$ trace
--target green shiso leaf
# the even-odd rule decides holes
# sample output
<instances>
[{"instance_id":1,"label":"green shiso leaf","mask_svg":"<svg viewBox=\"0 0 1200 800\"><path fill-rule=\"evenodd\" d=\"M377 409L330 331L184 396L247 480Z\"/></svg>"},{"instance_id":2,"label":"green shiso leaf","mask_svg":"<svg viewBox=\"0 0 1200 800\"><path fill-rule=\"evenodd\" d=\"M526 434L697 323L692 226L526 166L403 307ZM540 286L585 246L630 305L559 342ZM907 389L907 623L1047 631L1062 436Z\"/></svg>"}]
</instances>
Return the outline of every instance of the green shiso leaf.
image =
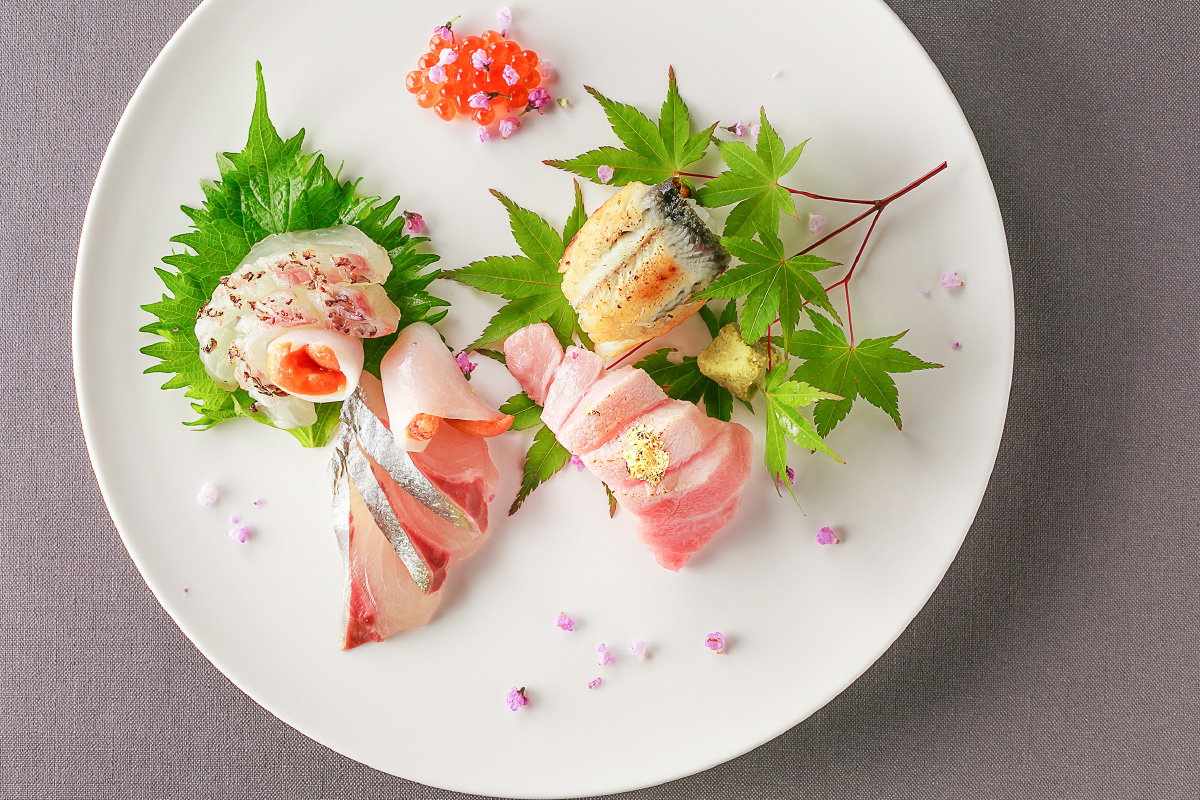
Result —
<instances>
[{"instance_id":1,"label":"green shiso leaf","mask_svg":"<svg viewBox=\"0 0 1200 800\"><path fill-rule=\"evenodd\" d=\"M445 316L448 303L426 291L438 272L424 269L438 260L435 254L417 250L427 239L405 235L403 216L395 216L399 197L383 202L379 197L358 195L358 180L342 181L328 169L322 155L303 151L304 129L285 141L269 118L261 64L256 64L257 92L247 143L242 152L217 154L219 180L202 182L204 201L199 208L181 207L192 223L191 229L170 239L184 248L162 259L175 270L156 268L166 290L161 299L142 308L156 318L139 329L161 339L140 350L157 361L145 371L170 375L163 389L184 389L198 418L184 423L202 430L232 417L247 416L269 425L265 414L250 412L251 400L245 390L227 391L218 386L203 368L194 331L197 309L209 300L221 277L232 273L254 244L271 234L328 227L337 224L354 224L388 252L394 268L384 287L401 311L400 328L417 321L436 322ZM312 426L287 431L306 447L323 446L337 425L338 403L317 405L318 421ZM379 362L395 336L363 340L367 370L377 372Z\"/></svg>"}]
</instances>

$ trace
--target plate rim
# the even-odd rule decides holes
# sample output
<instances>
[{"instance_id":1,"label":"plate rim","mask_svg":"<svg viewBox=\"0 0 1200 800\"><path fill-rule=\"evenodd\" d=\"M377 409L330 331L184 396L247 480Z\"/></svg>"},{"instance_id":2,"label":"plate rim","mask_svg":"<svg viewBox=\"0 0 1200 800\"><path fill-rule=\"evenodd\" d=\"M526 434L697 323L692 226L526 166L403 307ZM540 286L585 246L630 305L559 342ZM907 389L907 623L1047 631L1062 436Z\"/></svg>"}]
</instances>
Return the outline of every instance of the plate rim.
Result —
<instances>
[{"instance_id":1,"label":"plate rim","mask_svg":"<svg viewBox=\"0 0 1200 800\"><path fill-rule=\"evenodd\" d=\"M289 711L265 703L245 688L240 680L225 669L189 629L189 625L171 611L142 564L146 557L138 555L139 548L123 531L110 499L113 483L104 479L96 466L92 431L99 428L85 401L85 392L81 380L81 307L83 299L81 275L86 274L85 258L97 237L94 211L114 169L112 151L131 124L132 115L145 99L144 87L152 80L184 35L199 19L221 5L220 0L201 0L172 34L146 70L122 112L103 154L84 212L72 284L71 317L72 374L80 423L89 461L109 517L134 566L159 605L189 641L220 674L256 704L300 734L343 757L401 779L418 783L415 779L399 775L385 767L342 753L293 720ZM991 484L1007 424L1015 363L1015 290L1007 232L992 177L973 128L939 67L897 13L883 0L868 0L888 21L891 28L906 37L937 75L937 90L945 94L970 136L970 157L976 160L989 189L989 211L1000 232L1000 253L1008 269L1007 291L1000 297L1008 323L999 342L1007 356L1003 361L1004 411L997 423L990 449L988 473L974 499L974 510L921 600L867 661L825 698L800 717L738 751L677 776L650 783L629 783L616 779L593 794L570 796L590 797L617 792L639 790L679 780L738 758L773 740L810 718L849 688L887 652L929 602L959 553ZM533 792L518 796L537 798L569 797L555 792ZM468 788L423 784L450 791L473 792ZM501 792L500 797L519 797Z\"/></svg>"}]
</instances>

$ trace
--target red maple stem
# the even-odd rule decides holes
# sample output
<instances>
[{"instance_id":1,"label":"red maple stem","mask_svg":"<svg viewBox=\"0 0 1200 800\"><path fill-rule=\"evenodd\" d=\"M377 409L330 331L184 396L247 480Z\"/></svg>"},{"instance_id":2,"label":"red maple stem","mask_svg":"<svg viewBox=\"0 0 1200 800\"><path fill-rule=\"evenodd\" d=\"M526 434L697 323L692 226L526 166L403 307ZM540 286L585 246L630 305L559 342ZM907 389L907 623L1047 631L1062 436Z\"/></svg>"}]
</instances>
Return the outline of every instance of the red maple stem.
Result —
<instances>
[{"instance_id":1,"label":"red maple stem","mask_svg":"<svg viewBox=\"0 0 1200 800\"><path fill-rule=\"evenodd\" d=\"M897 191L879 200L865 201L823 196L783 187L790 192L818 199L867 205L872 207L800 251L795 255L805 255L869 217L874 217L846 275L838 281L825 288L826 293L840 286L844 287L847 311L847 324L850 346L854 343L849 283L865 251L866 246L884 209L893 202L917 188L947 168L949 162L944 162ZM606 368L612 369L643 348L649 342L644 342L623 355ZM711 180L715 176L685 172L680 175ZM768 329L768 369L771 357L769 324ZM809 301L804 301L801 306L807 306Z\"/></svg>"},{"instance_id":2,"label":"red maple stem","mask_svg":"<svg viewBox=\"0 0 1200 800\"><path fill-rule=\"evenodd\" d=\"M874 205L877 201L858 199L846 198L824 195L792 188L778 184L776 184L790 193L804 196L812 199L852 204L869 205ZM712 180L716 176L696 173L680 172L681 176Z\"/></svg>"}]
</instances>

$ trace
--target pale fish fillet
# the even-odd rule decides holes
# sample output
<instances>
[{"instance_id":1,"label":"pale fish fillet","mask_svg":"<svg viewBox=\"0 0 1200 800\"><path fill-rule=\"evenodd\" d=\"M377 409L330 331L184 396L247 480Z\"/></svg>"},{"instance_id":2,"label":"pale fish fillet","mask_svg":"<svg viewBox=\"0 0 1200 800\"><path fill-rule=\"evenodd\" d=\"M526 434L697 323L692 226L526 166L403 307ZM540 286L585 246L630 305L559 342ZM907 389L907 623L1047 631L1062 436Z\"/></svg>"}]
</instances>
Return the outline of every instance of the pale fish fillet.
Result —
<instances>
[{"instance_id":1,"label":"pale fish fillet","mask_svg":"<svg viewBox=\"0 0 1200 800\"><path fill-rule=\"evenodd\" d=\"M503 344L505 360L524 367L526 371L514 374L533 402L540 406L545 404L547 392L555 370L562 359L564 351L552 328L545 323L526 326L509 336Z\"/></svg>"}]
</instances>

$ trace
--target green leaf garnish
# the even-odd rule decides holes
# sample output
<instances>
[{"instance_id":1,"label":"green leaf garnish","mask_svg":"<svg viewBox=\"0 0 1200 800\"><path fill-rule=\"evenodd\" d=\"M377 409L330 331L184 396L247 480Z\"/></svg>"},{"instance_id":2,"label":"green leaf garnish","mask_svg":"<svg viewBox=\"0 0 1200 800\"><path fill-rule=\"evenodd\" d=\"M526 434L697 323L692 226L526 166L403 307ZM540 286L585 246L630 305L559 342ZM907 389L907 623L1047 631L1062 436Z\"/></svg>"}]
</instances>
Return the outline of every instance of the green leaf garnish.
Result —
<instances>
[{"instance_id":1,"label":"green leaf garnish","mask_svg":"<svg viewBox=\"0 0 1200 800\"><path fill-rule=\"evenodd\" d=\"M741 306L740 325L746 343L756 343L778 316L781 323L784 346L788 345L797 326L804 301L816 306L837 317L827 295L814 273L838 265L834 262L810 254L787 257L781 240L771 232L759 231L761 241L739 237L723 238L722 243L729 252L743 262L727 270L698 296L704 297L745 298Z\"/></svg>"},{"instance_id":2,"label":"green leaf garnish","mask_svg":"<svg viewBox=\"0 0 1200 800\"><path fill-rule=\"evenodd\" d=\"M217 154L220 180L200 183L206 198L200 208L182 207L193 228L170 239L186 248L162 259L176 270L156 269L167 290L160 300L141 307L156 318L139 330L161 338L140 351L158 361L145 371L170 375L162 389L184 389L198 418L183 424L202 429L241 415L271 425L265 414L250 412L251 398L244 390L227 391L216 384L203 368L194 331L197 309L209 300L220 279L234 270L256 242L272 234L352 223L389 252L394 268L384 287L401 312L400 328L417 321L436 322L445 316L447 303L425 291L438 272L421 271L438 259L435 254L417 252L417 246L429 239L405 236L403 216L393 217L400 198L382 202L379 197L357 195L358 180L342 181L328 169L321 154L303 152L304 130L284 141L269 118L261 64L256 64L257 92L247 143L242 152ZM318 420L313 426L287 431L306 447L323 446L338 423L339 403L317 404ZM364 339L366 369L377 371L379 362L394 338Z\"/></svg>"},{"instance_id":3,"label":"green leaf garnish","mask_svg":"<svg viewBox=\"0 0 1200 800\"><path fill-rule=\"evenodd\" d=\"M648 184L657 184L674 176L681 175L686 167L701 158L706 150L716 123L703 130L693 134L690 112L679 93L673 68L669 68L668 92L657 125L633 106L611 100L591 87L584 87L602 106L615 133L627 149L604 146L567 160L548 160L543 162L598 183L597 168L607 165L614 170L610 185L621 186L636 181Z\"/></svg>"},{"instance_id":4,"label":"green leaf garnish","mask_svg":"<svg viewBox=\"0 0 1200 800\"><path fill-rule=\"evenodd\" d=\"M856 398L861 397L887 413L899 429L902 425L898 402L898 390L889 373L899 373L943 367L939 364L924 361L908 352L893 346L907 331L891 336L864 340L851 345L841 328L819 314L811 314L815 329L795 332L789 349L792 354L805 360L795 371L793 378L841 396L841 400L823 399L814 408L814 420L821 435L827 435L849 412Z\"/></svg>"},{"instance_id":5,"label":"green leaf garnish","mask_svg":"<svg viewBox=\"0 0 1200 800\"><path fill-rule=\"evenodd\" d=\"M524 256L492 256L453 271L443 272L441 276L502 297L509 301L491 319L473 346L498 341L528 325L543 322L549 323L564 346L570 344L574 335L584 336L574 312L561 290L562 277L558 267L566 246L586 217L577 183L574 209L561 235L540 216L519 206L500 192L491 190L508 211L513 236Z\"/></svg>"},{"instance_id":6,"label":"green leaf garnish","mask_svg":"<svg viewBox=\"0 0 1200 800\"><path fill-rule=\"evenodd\" d=\"M543 425L537 430L532 444L526 456L523 467L520 489L509 510L509 515L514 514L532 492L536 488L562 469L569 463L571 454L559 443L550 429Z\"/></svg>"},{"instance_id":7,"label":"green leaf garnish","mask_svg":"<svg viewBox=\"0 0 1200 800\"><path fill-rule=\"evenodd\" d=\"M510 398L498 409L503 413L515 417L510 429L516 431L525 430L542 423L540 416L542 408L524 393L520 393Z\"/></svg>"},{"instance_id":8,"label":"green leaf garnish","mask_svg":"<svg viewBox=\"0 0 1200 800\"><path fill-rule=\"evenodd\" d=\"M799 412L800 408L819 401L828 402L839 400L838 396L818 389L806 383L786 379L787 367L783 363L769 370L762 391L766 404L766 436L765 459L770 475L777 480L777 490L780 482L785 483L795 500L794 490L787 474L786 445L788 438L805 449L823 452L840 462L845 462L825 444L821 435L810 421Z\"/></svg>"},{"instance_id":9,"label":"green leaf garnish","mask_svg":"<svg viewBox=\"0 0 1200 800\"><path fill-rule=\"evenodd\" d=\"M740 141L716 141L721 155L729 169L715 177L696 193L697 203L707 207L718 207L737 203L728 216L723 235L733 237L750 237L755 232L777 234L781 213L796 217L795 207L789 192L778 183L795 165L806 141L787 151L782 140L770 125L764 110L760 108L760 127L755 150Z\"/></svg>"},{"instance_id":10,"label":"green leaf garnish","mask_svg":"<svg viewBox=\"0 0 1200 800\"><path fill-rule=\"evenodd\" d=\"M636 368L644 369L671 398L704 405L705 412L710 416L728 422L732 415L734 397L730 392L700 371L697 356L687 356L677 363L670 360L669 355L674 352L674 348L662 348L650 354L635 364Z\"/></svg>"}]
</instances>

